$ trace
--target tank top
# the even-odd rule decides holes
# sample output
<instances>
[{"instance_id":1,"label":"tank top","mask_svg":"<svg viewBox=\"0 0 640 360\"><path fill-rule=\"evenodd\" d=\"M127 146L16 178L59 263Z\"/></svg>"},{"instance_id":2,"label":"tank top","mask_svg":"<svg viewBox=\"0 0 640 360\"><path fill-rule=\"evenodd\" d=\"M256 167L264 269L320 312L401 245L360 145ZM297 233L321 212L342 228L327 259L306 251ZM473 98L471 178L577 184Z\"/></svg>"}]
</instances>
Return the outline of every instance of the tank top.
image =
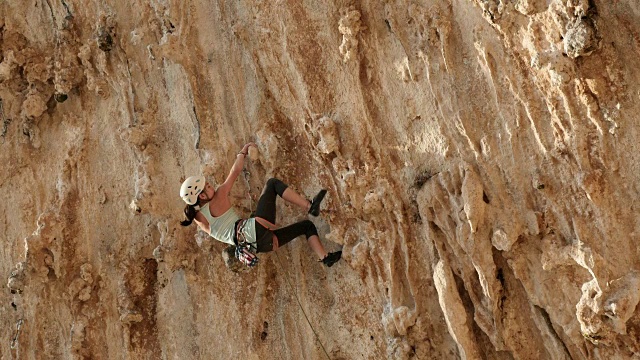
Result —
<instances>
[{"instance_id":1,"label":"tank top","mask_svg":"<svg viewBox=\"0 0 640 360\"><path fill-rule=\"evenodd\" d=\"M216 217L212 217L208 204L206 204L200 211L205 217L209 223L210 235L217 240L231 245L235 245L233 239L235 231L235 224L240 218L232 206L223 215ZM249 242L255 243L255 218L249 218L242 230L245 237Z\"/></svg>"}]
</instances>

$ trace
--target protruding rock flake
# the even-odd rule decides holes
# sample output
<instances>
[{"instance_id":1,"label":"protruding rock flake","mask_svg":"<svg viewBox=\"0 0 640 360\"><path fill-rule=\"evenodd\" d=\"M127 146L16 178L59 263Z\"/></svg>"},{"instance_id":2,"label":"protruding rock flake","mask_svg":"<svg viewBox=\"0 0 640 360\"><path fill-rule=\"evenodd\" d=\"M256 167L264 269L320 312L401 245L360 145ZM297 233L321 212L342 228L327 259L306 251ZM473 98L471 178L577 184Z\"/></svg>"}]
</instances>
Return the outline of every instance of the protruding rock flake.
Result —
<instances>
[{"instance_id":1,"label":"protruding rock flake","mask_svg":"<svg viewBox=\"0 0 640 360\"><path fill-rule=\"evenodd\" d=\"M354 59L357 55L358 49L358 34L366 28L362 26L361 19L361 13L353 7L350 7L342 10L343 15L340 19L338 28L343 37L342 38L342 42L339 48L340 53L343 57L343 62L347 62Z\"/></svg>"},{"instance_id":2,"label":"protruding rock flake","mask_svg":"<svg viewBox=\"0 0 640 360\"><path fill-rule=\"evenodd\" d=\"M598 45L597 33L592 22L584 20L579 20L569 26L563 40L564 50L568 57L575 59L580 56L587 56L597 49Z\"/></svg>"},{"instance_id":3,"label":"protruding rock flake","mask_svg":"<svg viewBox=\"0 0 640 360\"><path fill-rule=\"evenodd\" d=\"M338 126L335 121L327 117L321 117L317 122L317 132L320 140L318 144L318 150L325 154L335 153L339 152L340 146L340 138L338 130Z\"/></svg>"},{"instance_id":4,"label":"protruding rock flake","mask_svg":"<svg viewBox=\"0 0 640 360\"><path fill-rule=\"evenodd\" d=\"M7 282L7 286L12 294L21 294L24 289L25 276L24 269L24 263L21 262L17 264L15 268L12 270Z\"/></svg>"}]
</instances>

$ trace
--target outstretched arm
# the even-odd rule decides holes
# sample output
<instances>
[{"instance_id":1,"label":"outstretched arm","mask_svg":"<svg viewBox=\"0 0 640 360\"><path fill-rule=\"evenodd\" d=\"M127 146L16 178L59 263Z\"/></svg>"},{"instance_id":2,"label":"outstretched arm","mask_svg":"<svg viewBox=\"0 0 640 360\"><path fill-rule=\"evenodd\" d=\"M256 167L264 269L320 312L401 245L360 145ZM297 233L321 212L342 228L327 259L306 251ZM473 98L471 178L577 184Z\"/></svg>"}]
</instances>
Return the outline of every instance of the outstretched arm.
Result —
<instances>
[{"instance_id":1,"label":"outstretched arm","mask_svg":"<svg viewBox=\"0 0 640 360\"><path fill-rule=\"evenodd\" d=\"M243 146L241 151L239 152L233 165L225 181L215 192L228 196L235 181L242 171L244 164L245 159L248 154L248 150L250 146L257 146L253 143L248 143Z\"/></svg>"}]
</instances>

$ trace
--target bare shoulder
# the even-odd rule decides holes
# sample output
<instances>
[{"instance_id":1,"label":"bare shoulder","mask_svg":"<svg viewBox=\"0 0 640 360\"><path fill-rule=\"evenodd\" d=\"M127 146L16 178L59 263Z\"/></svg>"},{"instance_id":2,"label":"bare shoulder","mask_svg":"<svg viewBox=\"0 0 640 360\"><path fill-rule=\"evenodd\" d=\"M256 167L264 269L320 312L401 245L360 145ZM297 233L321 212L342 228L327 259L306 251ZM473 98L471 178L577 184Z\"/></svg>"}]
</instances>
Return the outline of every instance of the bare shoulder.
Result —
<instances>
[{"instance_id":1,"label":"bare shoulder","mask_svg":"<svg viewBox=\"0 0 640 360\"><path fill-rule=\"evenodd\" d=\"M231 190L233 183L234 182L227 179L227 181L226 181L217 188L215 192L214 198L219 195L223 197L228 196Z\"/></svg>"},{"instance_id":2,"label":"bare shoulder","mask_svg":"<svg viewBox=\"0 0 640 360\"><path fill-rule=\"evenodd\" d=\"M205 217L205 216L198 212L196 215L195 219L194 219L196 223L201 229L207 233L210 233L209 224L208 220Z\"/></svg>"}]
</instances>

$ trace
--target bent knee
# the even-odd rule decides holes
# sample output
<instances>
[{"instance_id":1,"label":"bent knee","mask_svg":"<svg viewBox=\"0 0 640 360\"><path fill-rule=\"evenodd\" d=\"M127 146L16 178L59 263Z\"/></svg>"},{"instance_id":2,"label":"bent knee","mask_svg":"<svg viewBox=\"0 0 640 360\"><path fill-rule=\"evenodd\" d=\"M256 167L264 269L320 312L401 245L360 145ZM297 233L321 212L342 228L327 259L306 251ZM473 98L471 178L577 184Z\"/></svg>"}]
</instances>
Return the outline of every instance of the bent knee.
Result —
<instances>
[{"instance_id":1,"label":"bent knee","mask_svg":"<svg viewBox=\"0 0 640 360\"><path fill-rule=\"evenodd\" d=\"M311 220L307 219L302 221L301 220L301 224L305 226L305 228L314 227L315 227L315 225Z\"/></svg>"},{"instance_id":2,"label":"bent knee","mask_svg":"<svg viewBox=\"0 0 640 360\"><path fill-rule=\"evenodd\" d=\"M307 219L308 220L303 220L302 223L304 225L306 238L308 239L312 236L318 236L318 234L317 229L315 225L312 221Z\"/></svg>"},{"instance_id":3,"label":"bent knee","mask_svg":"<svg viewBox=\"0 0 640 360\"><path fill-rule=\"evenodd\" d=\"M284 192L288 186L279 179L277 178L271 178L267 180L266 187L273 190L275 193L282 197L282 196Z\"/></svg>"}]
</instances>

